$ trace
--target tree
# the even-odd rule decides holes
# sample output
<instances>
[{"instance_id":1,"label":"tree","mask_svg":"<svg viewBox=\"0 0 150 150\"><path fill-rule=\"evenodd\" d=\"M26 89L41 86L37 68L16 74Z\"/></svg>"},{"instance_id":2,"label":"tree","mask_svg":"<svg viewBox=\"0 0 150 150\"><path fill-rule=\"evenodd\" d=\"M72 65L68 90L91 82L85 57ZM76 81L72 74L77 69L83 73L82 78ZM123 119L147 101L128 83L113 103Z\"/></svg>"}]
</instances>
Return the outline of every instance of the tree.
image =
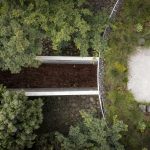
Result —
<instances>
[{"instance_id":1,"label":"tree","mask_svg":"<svg viewBox=\"0 0 150 150\"><path fill-rule=\"evenodd\" d=\"M72 42L79 51L81 55L84 56L88 55L88 50L92 49L94 55L97 55L99 51L101 51L105 45L100 34L104 31L107 21L107 17L103 12L99 12L93 13L85 0L80 0L76 1L72 0L57 0L53 1L43 0L30 0L32 1L18 0L14 1L10 0L3 0L0 4L0 63L0 67L4 70L9 70L13 73L18 73L22 67L27 67L31 66L36 67L38 66L37 60L36 62L34 58L42 53L42 39L49 38L52 44L53 50L56 51L56 54L59 54L62 48L66 48Z\"/></svg>"},{"instance_id":2,"label":"tree","mask_svg":"<svg viewBox=\"0 0 150 150\"><path fill-rule=\"evenodd\" d=\"M20 150L25 148L26 146L27 148L31 147L34 142L34 140L36 136L33 132L34 130L39 128L39 126L42 122L42 106L43 104L41 99L32 100L28 100L28 99L24 94L23 92L17 92L9 91L5 88L1 86L0 89L0 149L3 150Z\"/></svg>"},{"instance_id":3,"label":"tree","mask_svg":"<svg viewBox=\"0 0 150 150\"><path fill-rule=\"evenodd\" d=\"M49 2L49 1L44 0L42 5L45 11L41 11L40 15L38 9L32 13L25 19L29 20L27 21L28 25L32 25L36 27L36 26L40 24L41 29L45 31L46 35L50 38L50 40L52 43L53 50L57 52L58 55L61 50L61 48L67 48L68 44L73 43L74 43L76 47L80 52L81 55L84 56L88 55L88 49L92 49L95 56L98 52L102 50L105 45L103 42L102 37L99 35L104 31L107 21L106 13L100 12L93 13L91 10L86 0L76 0L78 1L70 0L57 0ZM39 1L35 3L40 3ZM37 22L38 19L38 24Z\"/></svg>"},{"instance_id":4,"label":"tree","mask_svg":"<svg viewBox=\"0 0 150 150\"><path fill-rule=\"evenodd\" d=\"M121 132L125 131L127 130L127 126L121 121L118 121L115 117L114 120L113 125L109 126L107 126L107 124L105 120L103 119L94 118L93 116L85 112L81 111L81 115L83 119L83 122L79 125L75 127L71 127L69 133L68 137L64 137L63 135L57 133L56 136L58 140L61 144L61 149L64 150L78 150L89 149L94 150L92 149L99 150L122 150L125 148L124 147L119 141L121 138L122 137Z\"/></svg>"},{"instance_id":5,"label":"tree","mask_svg":"<svg viewBox=\"0 0 150 150\"><path fill-rule=\"evenodd\" d=\"M103 42L102 38L100 35L104 30L107 22L107 18L105 14L102 11L100 12L93 13L90 9L86 1L87 0L76 0L78 1L70 0L64 0L66 1L60 0L56 0L51 3L50 8L50 15L49 22L50 24L48 29L47 32L52 42L53 48L54 50L58 50L59 52L62 47L67 47L67 43L73 42L78 50L80 51L80 55L85 56L89 55L88 54L88 49L92 49L94 54L95 55L99 54L97 53L102 50L104 45ZM83 7L86 6L88 7Z\"/></svg>"},{"instance_id":6,"label":"tree","mask_svg":"<svg viewBox=\"0 0 150 150\"><path fill-rule=\"evenodd\" d=\"M31 12L31 5L24 8L17 4L17 3L9 1L6 0L1 3L0 4L0 53L0 67L4 70L9 70L13 73L18 73L21 69L21 67L25 67L32 66L37 67L38 63L35 59L36 55L37 55L41 54L42 50L42 46L41 41L42 35L43 35L40 29L34 28L33 26L29 26L25 21L26 16L28 16Z\"/></svg>"}]
</instances>

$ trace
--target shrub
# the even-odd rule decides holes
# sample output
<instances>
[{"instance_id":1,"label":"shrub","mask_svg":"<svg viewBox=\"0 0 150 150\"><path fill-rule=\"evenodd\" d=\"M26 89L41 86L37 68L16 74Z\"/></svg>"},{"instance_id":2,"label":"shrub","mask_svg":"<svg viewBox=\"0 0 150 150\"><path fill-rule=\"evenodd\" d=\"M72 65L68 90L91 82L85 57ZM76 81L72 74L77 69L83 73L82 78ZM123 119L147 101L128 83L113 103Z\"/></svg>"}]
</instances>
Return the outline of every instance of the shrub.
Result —
<instances>
[{"instance_id":1,"label":"shrub","mask_svg":"<svg viewBox=\"0 0 150 150\"><path fill-rule=\"evenodd\" d=\"M102 51L105 46L102 39L100 35L104 30L107 20L105 13L99 12L93 13L90 9L88 5L85 0L80 0L76 1L72 0L57 0L53 1L43 0L44 1L36 0L29 1L19 0L14 1L10 0L2 1L0 4L0 61L0 67L4 70L9 70L13 73L18 73L21 69L21 67L27 67L31 66L36 67L38 66L37 60L36 62L34 58L42 53L42 39L48 38L51 41L52 47L56 54L60 54L62 48L65 49L70 43L74 45L79 50L81 55L84 56L88 55L88 50L92 49L94 55L97 55L99 51Z\"/></svg>"},{"instance_id":2,"label":"shrub","mask_svg":"<svg viewBox=\"0 0 150 150\"><path fill-rule=\"evenodd\" d=\"M114 120L113 124L109 126L104 119L100 119L95 117L91 114L89 114L83 111L81 111L81 115L83 120L79 124L75 126L71 126L69 132L67 136L65 136L59 133L55 133L55 137L51 135L52 136L47 136L47 135L43 137L39 140L37 141L37 145L36 149L41 150L50 150L54 149L69 150L86 150L84 149L92 150L96 149L113 150L123 150L124 146L120 143L120 139L122 138L122 133L127 130L127 126L121 121L117 120L117 118L114 118Z\"/></svg>"},{"instance_id":3,"label":"shrub","mask_svg":"<svg viewBox=\"0 0 150 150\"><path fill-rule=\"evenodd\" d=\"M38 15L36 15L37 13L36 12L28 16L28 24L36 26L37 22L36 23L36 18L37 16L41 19L42 16L42 18L47 18L46 22L45 19L41 20L42 22L41 23L41 27L46 33L52 42L53 49L59 53L62 47L67 47L69 43L74 43L77 49L79 49L81 55L84 56L88 55L88 49L92 49L94 51L95 55L100 51L101 51L104 45L102 39L100 35L104 30L105 26L107 22L107 18L105 14L102 12L98 12L94 14L93 13L89 8L87 3L86 0L76 0L78 1L70 0L54 0L56 1L51 1L49 5L48 2L45 7L46 7L47 13Z\"/></svg>"},{"instance_id":4,"label":"shrub","mask_svg":"<svg viewBox=\"0 0 150 150\"><path fill-rule=\"evenodd\" d=\"M149 131L148 123L149 122L145 121L143 112L140 110L139 105L135 100L133 96L130 92L124 91L120 89L117 89L112 91L111 90L108 94L109 103L108 101L106 106L107 114L107 118L109 121L113 120L113 116L117 115L118 117L118 119L123 120L124 123L128 125L128 132L125 133L123 138L122 141L125 147L125 149L142 149L143 146L148 147L148 145L149 145L147 140L149 137L149 135L147 134Z\"/></svg>"},{"instance_id":5,"label":"shrub","mask_svg":"<svg viewBox=\"0 0 150 150\"><path fill-rule=\"evenodd\" d=\"M37 67L38 63L34 58L42 52L42 46L40 40L42 36L42 34L40 30L28 25L25 21L26 16L31 13L30 11L31 7L23 8L16 3L15 2L7 1L3 1L0 5L0 56L0 67L4 70L9 70L13 73L18 73L21 69L21 67L25 67L32 66Z\"/></svg>"},{"instance_id":6,"label":"shrub","mask_svg":"<svg viewBox=\"0 0 150 150\"><path fill-rule=\"evenodd\" d=\"M149 37L150 35L148 22L149 18L150 9L148 8L149 0L139 1L141 0L129 1L131 0L126 0L118 17L116 20L115 27L110 34L110 38L108 44L110 48L105 54L105 59L106 65L105 69L106 71L105 77L107 101L105 103L107 107L106 109L108 116L108 118L112 120L114 115L117 115L119 119L123 120L128 126L128 131L123 139L124 144L126 149L141 149L144 147L149 147L149 142L145 139L149 139L149 134L148 136L149 130L148 124L145 120L145 116L139 109L138 103L136 102L134 97L127 88L128 74L128 61L131 53L133 53L139 45L145 46L149 46L150 42ZM146 128L143 133L138 129L140 125L146 124Z\"/></svg>"},{"instance_id":7,"label":"shrub","mask_svg":"<svg viewBox=\"0 0 150 150\"><path fill-rule=\"evenodd\" d=\"M107 110L108 116L113 118L114 115L118 115L118 118L122 120L129 125L129 130L131 126L132 128L133 126L132 130L136 125L137 127L138 123L143 121L143 116L142 112L141 112L138 104L135 100L132 94L129 92L121 90L113 90L115 91L110 91L108 94L109 103L107 107L109 108ZM121 108L123 109L120 109Z\"/></svg>"},{"instance_id":8,"label":"shrub","mask_svg":"<svg viewBox=\"0 0 150 150\"><path fill-rule=\"evenodd\" d=\"M121 137L122 139L122 132L127 130L127 126L121 121L118 121L115 116L113 122L114 123L110 126L107 126L107 124L105 120L96 118L89 114L85 112L81 111L81 115L83 119L83 122L77 126L73 127L71 127L69 133L68 137L64 137L64 136L60 134L56 134L56 136L58 140L61 144L61 149L64 150L80 150L87 149L91 150L95 149L114 150L122 150L125 148L124 147L120 142Z\"/></svg>"},{"instance_id":9,"label":"shrub","mask_svg":"<svg viewBox=\"0 0 150 150\"><path fill-rule=\"evenodd\" d=\"M36 135L32 132L36 129L38 129L42 121L42 101L41 99L33 100L28 100L25 96L23 92L15 92L6 90L6 88L2 87L0 89L0 149L3 150L20 150L26 148L24 147L30 148L34 142Z\"/></svg>"}]
</instances>

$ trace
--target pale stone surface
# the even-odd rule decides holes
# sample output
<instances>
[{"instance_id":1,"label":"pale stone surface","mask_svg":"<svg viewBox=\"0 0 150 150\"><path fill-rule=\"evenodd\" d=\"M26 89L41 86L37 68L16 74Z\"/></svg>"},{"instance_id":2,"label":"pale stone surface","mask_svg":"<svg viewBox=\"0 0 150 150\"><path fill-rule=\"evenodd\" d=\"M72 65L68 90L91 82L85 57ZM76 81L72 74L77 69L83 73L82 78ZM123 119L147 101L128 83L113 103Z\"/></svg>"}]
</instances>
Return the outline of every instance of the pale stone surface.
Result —
<instances>
[{"instance_id":1,"label":"pale stone surface","mask_svg":"<svg viewBox=\"0 0 150 150\"><path fill-rule=\"evenodd\" d=\"M150 114L150 106L147 106L147 112L149 112Z\"/></svg>"},{"instance_id":2,"label":"pale stone surface","mask_svg":"<svg viewBox=\"0 0 150 150\"><path fill-rule=\"evenodd\" d=\"M138 48L137 52L130 57L129 62L129 76L128 89L134 94L135 98L138 102L150 102L150 48L145 49L143 48Z\"/></svg>"}]
</instances>

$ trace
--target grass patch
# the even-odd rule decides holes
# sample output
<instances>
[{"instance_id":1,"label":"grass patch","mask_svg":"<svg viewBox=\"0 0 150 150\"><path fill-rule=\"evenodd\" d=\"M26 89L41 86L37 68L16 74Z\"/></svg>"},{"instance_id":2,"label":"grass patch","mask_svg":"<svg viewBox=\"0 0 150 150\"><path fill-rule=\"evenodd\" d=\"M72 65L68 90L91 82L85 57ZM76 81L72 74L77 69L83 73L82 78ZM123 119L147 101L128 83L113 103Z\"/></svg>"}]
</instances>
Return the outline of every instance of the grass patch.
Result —
<instances>
[{"instance_id":1,"label":"grass patch","mask_svg":"<svg viewBox=\"0 0 150 150\"><path fill-rule=\"evenodd\" d=\"M116 115L125 122L128 126L128 133L124 137L123 142L127 149L137 150L145 147L150 148L149 142L146 140L150 138L149 134L150 130L149 122L145 120L145 116L140 110L137 103L134 98L132 94L127 90L128 74L128 59L132 53L136 51L136 47L140 46L149 47L150 45L150 29L149 31L150 23L150 15L149 17L150 11L149 7L150 5L150 0L143 0L145 1L136 0L132 1L130 0L125 1L121 12L119 16L114 24L112 32L110 36L109 45L110 48L106 51L105 56L105 83L107 100L106 104L108 120L112 120L113 116ZM141 129L143 124L146 125L143 132Z\"/></svg>"}]
</instances>

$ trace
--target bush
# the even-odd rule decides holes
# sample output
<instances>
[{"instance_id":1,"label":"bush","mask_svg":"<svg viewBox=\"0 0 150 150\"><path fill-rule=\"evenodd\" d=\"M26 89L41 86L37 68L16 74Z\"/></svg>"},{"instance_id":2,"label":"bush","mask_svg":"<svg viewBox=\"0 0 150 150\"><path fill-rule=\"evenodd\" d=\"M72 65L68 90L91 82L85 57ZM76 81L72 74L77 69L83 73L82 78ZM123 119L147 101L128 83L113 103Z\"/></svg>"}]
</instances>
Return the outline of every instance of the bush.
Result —
<instances>
[{"instance_id":1,"label":"bush","mask_svg":"<svg viewBox=\"0 0 150 150\"><path fill-rule=\"evenodd\" d=\"M114 121L112 126L108 127L106 121L103 119L101 120L97 118L95 118L91 115L84 112L81 112L81 115L83 119L83 122L79 125L75 127L71 127L67 138L63 136L60 134L56 134L57 136L58 141L61 143L61 149L66 150L71 150L94 149L114 150L123 150L124 148L124 146L119 142L122 137L121 133L127 130L127 126L121 121L116 120L116 118L114 118Z\"/></svg>"},{"instance_id":2,"label":"bush","mask_svg":"<svg viewBox=\"0 0 150 150\"><path fill-rule=\"evenodd\" d=\"M104 30L107 22L107 18L105 14L102 12L98 12L94 14L90 10L86 0L76 0L78 1L70 0L54 0L56 1L51 1L50 4L45 1L45 7L47 11L47 13L40 15L36 12L32 14L27 18L28 20L28 24L36 26L37 22L36 17L39 17L41 20L40 25L41 23L41 28L44 30L52 42L53 49L59 54L61 50L61 48L67 48L68 44L73 43L74 43L77 49L79 49L81 55L84 56L88 55L88 50L91 49L93 50L95 55L100 51L102 50L103 46L104 46L103 41L100 35Z\"/></svg>"},{"instance_id":3,"label":"bush","mask_svg":"<svg viewBox=\"0 0 150 150\"><path fill-rule=\"evenodd\" d=\"M117 115L119 119L124 121L124 123L128 125L128 132L125 133L122 142L124 145L126 149L141 149L145 146L146 147L148 147L149 143L148 145L147 138L149 137L147 134L149 131L148 125L146 121L144 119L144 115L142 111L140 111L139 105L135 100L133 96L130 92L119 90L117 91L112 91L108 93L109 105L107 102L107 108L106 106L107 114L108 119L109 117L109 121L112 120L113 120L113 116Z\"/></svg>"},{"instance_id":4,"label":"bush","mask_svg":"<svg viewBox=\"0 0 150 150\"><path fill-rule=\"evenodd\" d=\"M15 1L9 0L3 0L0 4L0 61L0 67L4 70L9 70L13 73L18 73L21 69L21 67L27 67L31 66L36 67L38 66L37 60L36 62L34 58L42 53L42 39L48 38L51 42L53 49L56 54L60 54L61 48L65 49L71 42L79 50L81 55L84 56L88 55L88 50L92 49L95 56L98 52L102 50L104 45L102 39L100 35L104 30L107 20L103 12L98 12L94 14L89 8L85 1L77 0L79 1L69 0L57 0L53 1L43 0L44 1L36 0L29 1L19 0Z\"/></svg>"},{"instance_id":5,"label":"bush","mask_svg":"<svg viewBox=\"0 0 150 150\"><path fill-rule=\"evenodd\" d=\"M106 64L105 68L106 72L105 77L105 82L107 91L106 93L107 97L107 101L105 103L107 107L106 109L109 119L112 120L114 115L117 115L119 119L123 120L128 126L128 132L126 132L125 136L126 137L122 139L126 149L131 149L135 150L144 148L145 147L149 147L149 142L145 139L149 139L149 129L147 121L145 121L145 116L140 110L137 102L136 102L134 97L127 88L128 74L128 62L130 54L134 53L139 45L146 46L150 45L149 39L150 35L148 21L149 23L149 17L150 9L148 8L149 4L149 0L139 1L141 0L130 1L132 0L125 0L124 4L114 25L115 28L111 32L109 41L108 41L110 49L105 53L105 62ZM141 133L139 129L139 124L146 124L145 131Z\"/></svg>"},{"instance_id":6,"label":"bush","mask_svg":"<svg viewBox=\"0 0 150 150\"><path fill-rule=\"evenodd\" d=\"M26 148L24 147L30 148L34 142L36 136L33 132L34 130L39 128L39 126L42 122L42 106L43 104L41 99L33 100L29 100L25 97L23 92L14 92L6 90L6 88L2 87L0 87L0 149L3 150L20 150Z\"/></svg>"},{"instance_id":7,"label":"bush","mask_svg":"<svg viewBox=\"0 0 150 150\"><path fill-rule=\"evenodd\" d=\"M94 116L83 111L81 111L82 120L83 121L74 127L72 126L71 125L68 136L65 136L59 133L55 133L55 138L51 136L45 136L45 138L41 138L37 143L37 148L35 149L42 150L50 150L54 149L69 150L92 150L96 149L113 150L123 150L124 146L120 143L120 139L122 138L122 133L127 130L127 126L121 121L120 121L115 118L113 124L109 126L104 119L100 119L95 117Z\"/></svg>"},{"instance_id":8,"label":"bush","mask_svg":"<svg viewBox=\"0 0 150 150\"><path fill-rule=\"evenodd\" d=\"M25 8L23 8L16 3L14 2L8 1L4 1L0 3L0 54L0 67L4 70L9 70L13 73L18 73L21 69L21 67L25 67L32 66L37 67L38 63L34 58L42 52L42 46L41 42L42 34L40 30L31 26L28 25L25 21L26 16L28 16L31 12L31 6L29 6Z\"/></svg>"}]
</instances>

